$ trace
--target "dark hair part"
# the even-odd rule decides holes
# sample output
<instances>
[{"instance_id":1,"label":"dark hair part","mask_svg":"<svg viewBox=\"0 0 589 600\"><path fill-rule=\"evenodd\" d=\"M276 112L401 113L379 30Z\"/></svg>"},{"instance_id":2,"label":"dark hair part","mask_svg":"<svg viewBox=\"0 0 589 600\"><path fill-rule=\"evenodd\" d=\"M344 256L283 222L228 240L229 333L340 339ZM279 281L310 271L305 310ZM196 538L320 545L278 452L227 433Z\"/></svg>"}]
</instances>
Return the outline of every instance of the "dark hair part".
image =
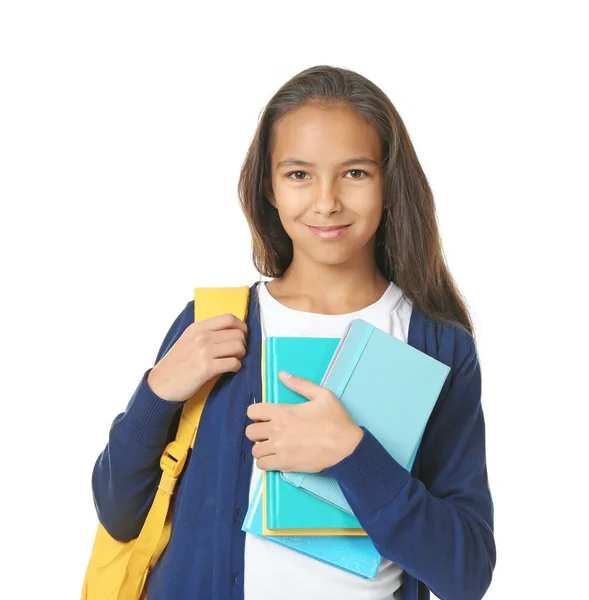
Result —
<instances>
[{"instance_id":1,"label":"dark hair part","mask_svg":"<svg viewBox=\"0 0 589 600\"><path fill-rule=\"evenodd\" d=\"M356 72L326 65L318 65L302 71L284 84L269 101L262 114L241 169L238 185L240 203L252 235L253 262L260 275L276 279L286 271L293 258L293 243L282 226L277 210L268 201L267 191L271 189L271 153L277 123L289 112L309 104L323 106L346 105L372 125L380 137L383 150L383 216L376 235L375 260L384 277L395 283L417 308L432 317L457 325L474 336L474 325L466 305L446 265L437 223L433 195L402 119L386 94L372 82Z\"/></svg>"}]
</instances>

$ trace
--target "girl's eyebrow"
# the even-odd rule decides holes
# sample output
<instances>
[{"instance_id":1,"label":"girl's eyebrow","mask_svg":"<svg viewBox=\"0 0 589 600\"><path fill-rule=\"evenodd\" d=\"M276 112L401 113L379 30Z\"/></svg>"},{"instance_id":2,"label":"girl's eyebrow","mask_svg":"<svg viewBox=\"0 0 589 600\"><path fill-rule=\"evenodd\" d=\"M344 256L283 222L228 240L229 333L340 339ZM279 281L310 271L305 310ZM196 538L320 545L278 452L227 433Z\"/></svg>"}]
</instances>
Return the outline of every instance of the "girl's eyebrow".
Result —
<instances>
[{"instance_id":1,"label":"girl's eyebrow","mask_svg":"<svg viewBox=\"0 0 589 600\"><path fill-rule=\"evenodd\" d=\"M342 167L349 166L349 165L361 163L368 164L375 166L380 166L378 162L374 160L367 157L360 156L358 157L352 157L335 166ZM288 166L300 166L315 167L316 165L307 161L301 159L293 158L287 158L282 160L277 163L277 168Z\"/></svg>"}]
</instances>

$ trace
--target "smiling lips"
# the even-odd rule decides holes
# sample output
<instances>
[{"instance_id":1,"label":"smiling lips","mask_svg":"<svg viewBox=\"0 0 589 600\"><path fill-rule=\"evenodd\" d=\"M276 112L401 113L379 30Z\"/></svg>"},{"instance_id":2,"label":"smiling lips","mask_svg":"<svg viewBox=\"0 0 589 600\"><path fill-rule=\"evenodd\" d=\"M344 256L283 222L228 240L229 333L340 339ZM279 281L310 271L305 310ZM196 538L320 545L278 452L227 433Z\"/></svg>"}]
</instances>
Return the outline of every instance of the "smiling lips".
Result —
<instances>
[{"instance_id":1,"label":"smiling lips","mask_svg":"<svg viewBox=\"0 0 589 600\"><path fill-rule=\"evenodd\" d=\"M350 225L343 225L341 226L334 226L324 227L320 226L316 227L312 226L308 226L311 231L320 238L329 240L338 238L348 229Z\"/></svg>"}]
</instances>

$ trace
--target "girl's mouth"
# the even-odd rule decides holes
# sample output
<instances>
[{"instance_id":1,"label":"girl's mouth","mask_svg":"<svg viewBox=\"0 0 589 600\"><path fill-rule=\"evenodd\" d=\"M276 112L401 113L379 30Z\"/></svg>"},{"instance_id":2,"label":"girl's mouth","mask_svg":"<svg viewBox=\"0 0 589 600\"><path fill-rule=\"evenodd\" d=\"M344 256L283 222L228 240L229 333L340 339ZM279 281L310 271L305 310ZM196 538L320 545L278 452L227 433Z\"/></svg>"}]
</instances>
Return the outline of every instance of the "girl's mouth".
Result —
<instances>
[{"instance_id":1,"label":"girl's mouth","mask_svg":"<svg viewBox=\"0 0 589 600\"><path fill-rule=\"evenodd\" d=\"M342 225L344 226L318 227L308 226L311 231L320 238L328 240L336 239L342 236L346 232L350 225Z\"/></svg>"}]
</instances>

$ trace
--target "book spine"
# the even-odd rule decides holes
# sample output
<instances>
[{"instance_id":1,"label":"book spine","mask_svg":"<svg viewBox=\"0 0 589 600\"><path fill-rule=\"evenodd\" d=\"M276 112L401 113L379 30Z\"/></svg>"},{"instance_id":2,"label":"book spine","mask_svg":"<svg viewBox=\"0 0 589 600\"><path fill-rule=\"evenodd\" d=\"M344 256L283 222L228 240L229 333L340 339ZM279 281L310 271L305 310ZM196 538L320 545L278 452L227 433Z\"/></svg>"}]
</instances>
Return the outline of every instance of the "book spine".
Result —
<instances>
[{"instance_id":1,"label":"book spine","mask_svg":"<svg viewBox=\"0 0 589 600\"><path fill-rule=\"evenodd\" d=\"M263 393L263 401L273 403L277 403L278 397L278 387L279 381L277 376L276 353L276 340L272 337L266 339L262 362L263 366L263 382L265 382L265 393ZM265 508L266 521L265 526L270 529L277 529L278 505L278 484L279 472L269 471L264 471L265 485L263 500Z\"/></svg>"},{"instance_id":2,"label":"book spine","mask_svg":"<svg viewBox=\"0 0 589 600\"><path fill-rule=\"evenodd\" d=\"M326 383L333 366L338 355L347 337L353 323L353 321L348 324L346 329L341 339L327 368L320 385L322 386Z\"/></svg>"},{"instance_id":3,"label":"book spine","mask_svg":"<svg viewBox=\"0 0 589 600\"><path fill-rule=\"evenodd\" d=\"M347 328L336 350L322 381L321 385L332 390L335 396L340 400L354 371L375 329L374 326L360 319L356 319L349 323ZM351 343L348 333L355 327L364 329L362 336L356 347L352 356L346 363L343 374L337 381L333 381L332 370L335 364L337 364L341 351L347 344Z\"/></svg>"},{"instance_id":4,"label":"book spine","mask_svg":"<svg viewBox=\"0 0 589 600\"><path fill-rule=\"evenodd\" d=\"M335 394L338 399L341 399L354 371L355 370L364 351L375 329L375 327L364 322L362 323L365 328L363 335L354 351L354 353L345 366L345 370L340 382L336 389Z\"/></svg>"}]
</instances>

